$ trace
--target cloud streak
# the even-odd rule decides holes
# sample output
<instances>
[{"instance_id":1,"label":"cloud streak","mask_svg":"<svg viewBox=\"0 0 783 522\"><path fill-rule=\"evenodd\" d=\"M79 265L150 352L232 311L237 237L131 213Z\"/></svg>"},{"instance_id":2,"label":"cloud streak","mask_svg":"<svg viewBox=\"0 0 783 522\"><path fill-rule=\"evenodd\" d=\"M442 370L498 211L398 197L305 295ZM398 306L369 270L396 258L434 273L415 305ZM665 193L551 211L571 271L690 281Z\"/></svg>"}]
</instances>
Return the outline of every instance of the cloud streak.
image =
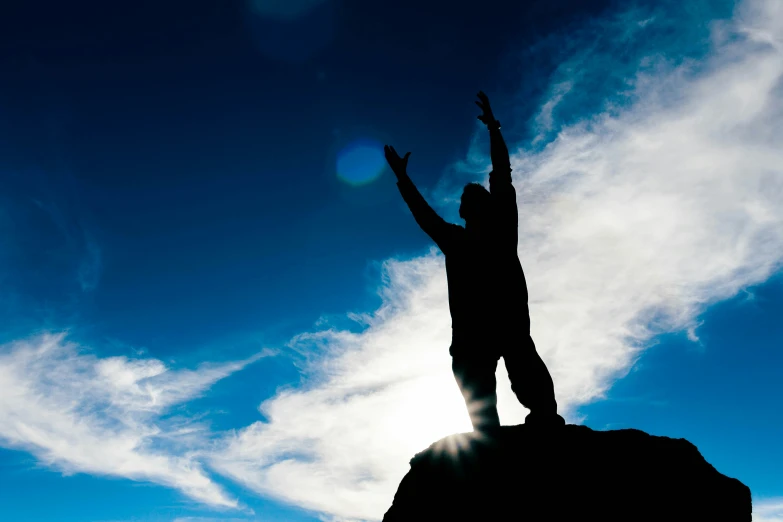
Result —
<instances>
[{"instance_id":1,"label":"cloud streak","mask_svg":"<svg viewBox=\"0 0 783 522\"><path fill-rule=\"evenodd\" d=\"M563 127L541 150L518 148L512 157L520 211L520 257L528 275L533 336L553 375L561 410L574 421L576 407L600 399L660 332L686 331L696 339L699 315L709 304L731 297L746 286L761 283L780 268L783 257L783 128L781 124L783 61L783 6L774 0L760 0L742 3L731 22L716 28L710 54L702 63L673 66L663 59L653 74L641 72L629 79L634 101ZM359 334L330 328L298 336L291 345L311 355L304 387L284 390L260 406L269 422L258 422L231 435L209 463L215 470L258 492L343 519L379 519L387 508L412 455L439 437L471 426L450 371L448 352L450 329L443 258L434 252L411 260L394 259L385 262L381 309L359 319L368 327ZM504 424L520 422L527 412L514 399L501 364L499 375L499 410ZM561 78L555 88L539 119L547 130L555 128L553 110L579 88ZM486 155L483 159L476 170L487 171ZM657 23L645 17L646 27Z\"/></svg>"},{"instance_id":2,"label":"cloud streak","mask_svg":"<svg viewBox=\"0 0 783 522\"><path fill-rule=\"evenodd\" d=\"M752 519L757 522L779 522L783 517L783 498L770 498L772 499L756 500L754 498L754 506L752 515Z\"/></svg>"},{"instance_id":3,"label":"cloud streak","mask_svg":"<svg viewBox=\"0 0 783 522\"><path fill-rule=\"evenodd\" d=\"M64 334L46 334L0 347L0 441L4 446L30 451L43 463L68 474L80 472L154 482L174 488L196 501L218 507L238 507L238 502L229 496L207 476L198 459L198 453L204 446L206 435L203 427L189 420L163 417L172 407L197 397L217 381L239 370L259 357L218 365L203 365L195 370L171 370L157 359L99 358L86 352L76 344L66 341Z\"/></svg>"}]
</instances>

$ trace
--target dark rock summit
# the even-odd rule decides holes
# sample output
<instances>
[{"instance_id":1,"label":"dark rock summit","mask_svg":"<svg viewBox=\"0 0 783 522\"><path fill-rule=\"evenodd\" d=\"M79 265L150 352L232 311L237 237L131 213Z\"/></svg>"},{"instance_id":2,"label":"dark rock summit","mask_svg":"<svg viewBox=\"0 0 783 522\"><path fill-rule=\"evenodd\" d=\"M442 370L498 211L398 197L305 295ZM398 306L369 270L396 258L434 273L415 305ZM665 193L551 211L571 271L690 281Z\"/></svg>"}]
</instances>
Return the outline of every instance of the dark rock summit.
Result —
<instances>
[{"instance_id":1,"label":"dark rock summit","mask_svg":"<svg viewBox=\"0 0 783 522\"><path fill-rule=\"evenodd\" d=\"M720 473L702 457L697 448L686 440L655 436L634 429L594 431L585 426L569 425L546 429L520 425L502 427L491 435L465 434L451 436L437 442L411 459L411 468L401 482L392 505L383 518L383 522L416 521L562 520L639 521L751 521L751 492L743 483Z\"/></svg>"}]
</instances>

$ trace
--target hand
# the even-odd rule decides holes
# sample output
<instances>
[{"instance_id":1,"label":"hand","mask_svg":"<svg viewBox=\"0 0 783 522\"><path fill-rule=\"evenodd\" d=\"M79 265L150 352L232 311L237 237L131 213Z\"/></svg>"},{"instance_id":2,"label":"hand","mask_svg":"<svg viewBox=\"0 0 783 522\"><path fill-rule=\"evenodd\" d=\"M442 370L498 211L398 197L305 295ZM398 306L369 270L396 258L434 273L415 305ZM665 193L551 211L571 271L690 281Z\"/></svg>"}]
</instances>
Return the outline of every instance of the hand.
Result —
<instances>
[{"instance_id":1,"label":"hand","mask_svg":"<svg viewBox=\"0 0 783 522\"><path fill-rule=\"evenodd\" d=\"M474 102L482 109L482 114L478 116L478 119L488 126L498 124L500 123L495 120L487 95L482 91L479 91L478 95L479 101Z\"/></svg>"},{"instance_id":2,"label":"hand","mask_svg":"<svg viewBox=\"0 0 783 522\"><path fill-rule=\"evenodd\" d=\"M384 149L385 155L387 162L398 179L407 175L407 167L408 159L411 153L408 152L401 158L393 147L385 144Z\"/></svg>"}]
</instances>

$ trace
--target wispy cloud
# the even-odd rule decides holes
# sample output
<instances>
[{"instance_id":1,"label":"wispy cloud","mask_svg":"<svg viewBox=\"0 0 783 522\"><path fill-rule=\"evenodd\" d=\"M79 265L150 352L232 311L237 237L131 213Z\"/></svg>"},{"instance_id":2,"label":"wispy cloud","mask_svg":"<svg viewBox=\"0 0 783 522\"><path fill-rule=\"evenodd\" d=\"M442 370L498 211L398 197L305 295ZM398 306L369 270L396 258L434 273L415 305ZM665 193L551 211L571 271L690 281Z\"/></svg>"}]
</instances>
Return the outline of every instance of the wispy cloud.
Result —
<instances>
[{"instance_id":1,"label":"wispy cloud","mask_svg":"<svg viewBox=\"0 0 783 522\"><path fill-rule=\"evenodd\" d=\"M654 75L641 73L629 79L635 101L562 128L543 150L517 149L512 159L520 209L520 256L529 280L533 336L553 375L561 410L572 418L577 406L599 399L660 332L689 331L695 339L699 314L711 303L730 297L746 287L763 281L780 268L783 257L783 131L781 125L783 4L775 0L757 0L743 4L731 23L717 32L711 53L697 69L687 62L675 67L663 62ZM284 390L260 406L269 423L258 422L231 435L210 463L217 471L263 494L341 518L379 519L387 508L412 455L440 436L469 428L468 418L450 371L448 352L450 329L443 258L433 253L417 259L386 261L382 308L362 320L369 326L360 333L326 329L297 337L291 344L312 354L304 388ZM501 364L499 375L499 407L503 423L520 423L526 412L514 399ZM559 103L572 91L554 90L552 99ZM543 127L553 128L546 116Z\"/></svg>"},{"instance_id":2,"label":"wispy cloud","mask_svg":"<svg viewBox=\"0 0 783 522\"><path fill-rule=\"evenodd\" d=\"M97 358L60 334L39 336L0 347L0 445L31 451L43 463L67 473L80 472L148 481L176 488L194 500L214 506L237 507L237 501L229 496L206 475L197 456L206 439L203 427L191 420L164 416L171 407L197 397L217 381L239 370L257 358L217 365L203 365L195 370L172 370L156 359L129 359L125 357Z\"/></svg>"},{"instance_id":3,"label":"wispy cloud","mask_svg":"<svg viewBox=\"0 0 783 522\"><path fill-rule=\"evenodd\" d=\"M535 120L540 129L546 133L552 130L554 123L554 111L557 106L569 92L573 87L573 82L566 80L554 86L550 97L543 105L536 116ZM546 134L540 134L536 137L536 141L544 140Z\"/></svg>"},{"instance_id":4,"label":"wispy cloud","mask_svg":"<svg viewBox=\"0 0 783 522\"><path fill-rule=\"evenodd\" d=\"M783 518L783 498L770 498L772 499L756 500L754 499L752 518L755 522L780 522Z\"/></svg>"}]
</instances>

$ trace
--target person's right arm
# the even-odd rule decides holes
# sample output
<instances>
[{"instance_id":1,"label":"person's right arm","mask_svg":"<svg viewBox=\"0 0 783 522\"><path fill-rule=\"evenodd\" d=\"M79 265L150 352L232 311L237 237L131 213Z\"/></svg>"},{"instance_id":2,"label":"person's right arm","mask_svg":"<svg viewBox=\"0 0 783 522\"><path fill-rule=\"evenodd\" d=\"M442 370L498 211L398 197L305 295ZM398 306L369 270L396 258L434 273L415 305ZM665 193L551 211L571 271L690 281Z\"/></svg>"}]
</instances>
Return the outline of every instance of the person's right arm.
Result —
<instances>
[{"instance_id":1,"label":"person's right arm","mask_svg":"<svg viewBox=\"0 0 783 522\"><path fill-rule=\"evenodd\" d=\"M456 226L447 222L436 213L430 206L407 174L407 162L410 152L406 153L401 159L392 146L384 146L386 158L389 164L397 178L397 186L403 198L420 227L438 246L445 254L451 242L450 240Z\"/></svg>"}]
</instances>

